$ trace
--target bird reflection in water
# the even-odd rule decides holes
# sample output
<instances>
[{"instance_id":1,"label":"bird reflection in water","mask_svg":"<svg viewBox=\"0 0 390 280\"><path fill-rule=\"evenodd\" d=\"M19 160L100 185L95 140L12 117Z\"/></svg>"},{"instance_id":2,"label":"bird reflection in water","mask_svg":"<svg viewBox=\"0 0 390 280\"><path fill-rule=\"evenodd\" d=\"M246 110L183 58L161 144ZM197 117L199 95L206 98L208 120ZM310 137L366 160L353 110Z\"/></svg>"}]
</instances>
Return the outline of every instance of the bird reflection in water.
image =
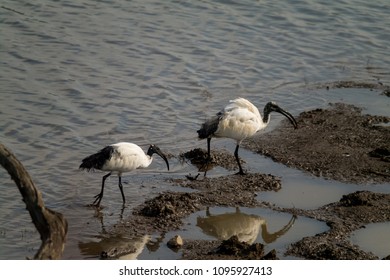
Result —
<instances>
[{"instance_id":1,"label":"bird reflection in water","mask_svg":"<svg viewBox=\"0 0 390 280\"><path fill-rule=\"evenodd\" d=\"M296 215L293 215L289 222L282 228L278 231L271 233L268 232L266 220L259 216L251 214L242 213L238 207L237 207L235 212L216 215L212 215L208 208L206 211L206 217L197 217L197 226L200 227L205 234L215 237L221 240L226 240L235 235L242 242L246 242L250 244L254 243L258 236L261 227L261 235L264 242L268 244L276 241L280 237L287 233L294 223L296 219Z\"/></svg>"},{"instance_id":2,"label":"bird reflection in water","mask_svg":"<svg viewBox=\"0 0 390 280\"><path fill-rule=\"evenodd\" d=\"M107 235L107 237L98 237L101 238L99 241L79 242L79 248L82 255L94 256L98 257L102 259L124 259L128 260L135 259L142 253L146 245L149 241L151 237L148 235L134 237L130 238L120 235L110 236L112 235Z\"/></svg>"},{"instance_id":3,"label":"bird reflection in water","mask_svg":"<svg viewBox=\"0 0 390 280\"><path fill-rule=\"evenodd\" d=\"M151 236L147 235L129 236L123 233L114 234L107 231L104 222L104 214L97 208L94 216L101 223L101 232L96 236L85 242L81 241L77 244L82 255L93 259L97 258L104 259L124 259L128 260L137 259L139 255L143 252L146 247L148 251L152 251L149 247L151 243ZM123 218L123 208L119 215L118 223L121 223Z\"/></svg>"}]
</instances>

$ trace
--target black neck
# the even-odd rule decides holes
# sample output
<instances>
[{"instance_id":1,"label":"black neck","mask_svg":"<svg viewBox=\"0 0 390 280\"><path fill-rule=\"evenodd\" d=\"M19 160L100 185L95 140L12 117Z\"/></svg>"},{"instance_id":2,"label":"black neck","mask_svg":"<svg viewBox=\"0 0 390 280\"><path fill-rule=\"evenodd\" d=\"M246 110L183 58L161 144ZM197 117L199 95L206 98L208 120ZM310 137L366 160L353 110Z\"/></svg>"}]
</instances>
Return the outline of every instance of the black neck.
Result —
<instances>
[{"instance_id":1,"label":"black neck","mask_svg":"<svg viewBox=\"0 0 390 280\"><path fill-rule=\"evenodd\" d=\"M262 121L263 119L263 123L268 124L268 123L270 119L270 115L271 111L269 107L267 105L264 109L263 116Z\"/></svg>"},{"instance_id":2,"label":"black neck","mask_svg":"<svg viewBox=\"0 0 390 280\"><path fill-rule=\"evenodd\" d=\"M151 146L150 146L147 152L147 155L151 157L152 157L152 156L155 152L154 148Z\"/></svg>"}]
</instances>

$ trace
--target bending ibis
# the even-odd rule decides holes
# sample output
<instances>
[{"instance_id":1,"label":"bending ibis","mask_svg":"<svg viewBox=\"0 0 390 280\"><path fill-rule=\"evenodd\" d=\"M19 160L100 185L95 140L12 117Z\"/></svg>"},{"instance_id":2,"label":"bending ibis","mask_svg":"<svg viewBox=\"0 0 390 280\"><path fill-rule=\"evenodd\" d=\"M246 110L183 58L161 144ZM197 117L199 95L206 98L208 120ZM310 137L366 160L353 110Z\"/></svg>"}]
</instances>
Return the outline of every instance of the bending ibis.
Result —
<instances>
[{"instance_id":1,"label":"bending ibis","mask_svg":"<svg viewBox=\"0 0 390 280\"><path fill-rule=\"evenodd\" d=\"M211 161L210 150L211 137L222 138L220 137L235 139L237 142L234 154L239 168L238 174L245 174L240 163L238 153L239 147L243 140L254 135L257 131L264 129L268 124L270 120L270 112L277 112L282 114L289 119L293 126L297 129L297 122L291 114L281 108L275 102L268 102L264 108L263 115L262 118L258 110L249 100L242 98L232 99L228 105L214 116L201 125L201 127L197 132L200 139L207 139L208 157L207 161Z\"/></svg>"},{"instance_id":2,"label":"bending ibis","mask_svg":"<svg viewBox=\"0 0 390 280\"><path fill-rule=\"evenodd\" d=\"M124 205L125 203L125 197L121 181L121 177L123 173L132 171L133 170L147 167L151 164L153 159L152 157L154 153L158 154L166 163L168 169L169 171L169 164L167 158L156 145L151 145L145 155L144 151L137 145L132 143L122 142L107 146L98 152L83 159L81 165L78 167L81 169L109 171L109 173L103 176L101 190L101 192L95 196L95 200L92 205L99 206L103 196L105 181L112 173L117 174L119 179L119 185Z\"/></svg>"}]
</instances>

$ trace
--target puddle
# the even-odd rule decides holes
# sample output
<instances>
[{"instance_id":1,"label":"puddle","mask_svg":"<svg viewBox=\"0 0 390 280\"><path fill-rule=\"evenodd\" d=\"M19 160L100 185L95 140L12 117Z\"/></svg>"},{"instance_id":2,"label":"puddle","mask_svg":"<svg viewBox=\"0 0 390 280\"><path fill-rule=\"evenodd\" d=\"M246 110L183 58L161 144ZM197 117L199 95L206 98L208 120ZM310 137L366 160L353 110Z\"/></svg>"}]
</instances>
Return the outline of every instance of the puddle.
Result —
<instances>
[{"instance_id":1,"label":"puddle","mask_svg":"<svg viewBox=\"0 0 390 280\"><path fill-rule=\"evenodd\" d=\"M153 237L155 242L161 244L155 252L145 250L139 255L139 259L181 259L181 251L174 252L165 245L174 235L179 235L183 238L184 243L188 240L225 240L229 238L233 235L237 235L240 241L244 241L251 244L256 243L261 243L265 245L265 250L268 251L275 249L279 258L287 258L284 254L288 245L301 239L306 236L314 235L329 229L325 223L309 218L299 216L295 218L292 214L281 213L267 209L258 208L232 207L214 207L207 210L194 213L186 219L182 230L172 231L162 236Z\"/></svg>"},{"instance_id":2,"label":"puddle","mask_svg":"<svg viewBox=\"0 0 390 280\"><path fill-rule=\"evenodd\" d=\"M352 233L350 238L351 242L359 246L363 250L367 252L371 252L378 256L379 258L383 258L390 255L390 244L389 240L390 232L390 225L389 221L384 223L378 223L368 224L363 228L356 231Z\"/></svg>"},{"instance_id":3,"label":"puddle","mask_svg":"<svg viewBox=\"0 0 390 280\"><path fill-rule=\"evenodd\" d=\"M140 254L144 250L145 246L150 239L150 236L148 235L132 238L128 238L122 235L114 236L107 235L107 237L95 238L93 240L86 242L79 242L79 248L82 255L88 258L98 258L107 259L111 256L115 255L118 259L129 260L137 259Z\"/></svg>"},{"instance_id":4,"label":"puddle","mask_svg":"<svg viewBox=\"0 0 390 280\"><path fill-rule=\"evenodd\" d=\"M369 189L374 192L385 193L390 193L389 184L367 185L358 185L342 183L336 181L306 176L306 177L299 176L301 177L289 177L282 181L283 187L278 193L272 192L264 192L260 194L258 198L259 200L268 202L280 207L291 208L310 209L314 209L338 200L344 195L356 191Z\"/></svg>"},{"instance_id":5,"label":"puddle","mask_svg":"<svg viewBox=\"0 0 390 280\"><path fill-rule=\"evenodd\" d=\"M322 206L339 200L343 195L360 190L368 190L381 193L390 193L389 183L377 184L360 184L346 183L314 176L303 171L288 167L269 158L250 151L244 148L240 150L241 156L246 162L243 167L248 169L250 173L259 172L267 174L272 174L281 178L282 188L276 192L262 192L258 194L257 200L268 202L277 206L286 208L315 209ZM230 143L226 142L227 147L224 149L234 149L234 145Z\"/></svg>"}]
</instances>

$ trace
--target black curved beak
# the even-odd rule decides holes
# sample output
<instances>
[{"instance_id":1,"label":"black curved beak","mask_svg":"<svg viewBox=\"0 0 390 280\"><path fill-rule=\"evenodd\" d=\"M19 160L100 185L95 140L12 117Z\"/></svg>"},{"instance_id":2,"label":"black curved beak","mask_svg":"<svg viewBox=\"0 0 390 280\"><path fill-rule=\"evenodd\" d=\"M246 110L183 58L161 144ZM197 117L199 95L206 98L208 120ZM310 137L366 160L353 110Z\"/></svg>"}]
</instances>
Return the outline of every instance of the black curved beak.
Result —
<instances>
[{"instance_id":1,"label":"black curved beak","mask_svg":"<svg viewBox=\"0 0 390 280\"><path fill-rule=\"evenodd\" d=\"M162 152L156 145L151 145L148 151L148 155L150 155L150 156L154 153L158 154L165 162L167 166L168 171L169 169L169 165L167 157Z\"/></svg>"},{"instance_id":2,"label":"black curved beak","mask_svg":"<svg viewBox=\"0 0 390 280\"><path fill-rule=\"evenodd\" d=\"M275 106L275 108L273 108L274 111L279 113L283 115L287 118L288 118L290 122L291 122L295 129L299 128L298 127L297 123L294 117L288 112L284 110L278 106Z\"/></svg>"}]
</instances>

